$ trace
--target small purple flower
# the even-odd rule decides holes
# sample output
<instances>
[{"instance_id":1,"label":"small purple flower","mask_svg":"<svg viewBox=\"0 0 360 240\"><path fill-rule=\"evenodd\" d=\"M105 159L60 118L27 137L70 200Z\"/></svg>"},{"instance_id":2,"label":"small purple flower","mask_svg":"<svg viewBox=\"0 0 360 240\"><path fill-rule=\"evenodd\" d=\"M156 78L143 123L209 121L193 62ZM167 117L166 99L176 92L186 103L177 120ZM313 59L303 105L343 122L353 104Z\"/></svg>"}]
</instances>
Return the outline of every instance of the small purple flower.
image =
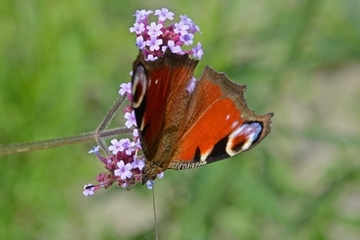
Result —
<instances>
[{"instance_id":1,"label":"small purple flower","mask_svg":"<svg viewBox=\"0 0 360 240\"><path fill-rule=\"evenodd\" d=\"M181 22L182 22L187 25L189 26L189 32L191 33L200 32L200 30L198 26L193 22L193 20L185 15L180 15Z\"/></svg>"},{"instance_id":2,"label":"small purple flower","mask_svg":"<svg viewBox=\"0 0 360 240\"><path fill-rule=\"evenodd\" d=\"M123 148L121 140L119 141L116 139L112 139L111 142L112 145L107 148L111 151L112 151L113 154L117 154L118 152L123 150Z\"/></svg>"},{"instance_id":3,"label":"small purple flower","mask_svg":"<svg viewBox=\"0 0 360 240\"><path fill-rule=\"evenodd\" d=\"M101 146L95 146L87 153L92 154L92 153L96 155L99 153L100 147Z\"/></svg>"},{"instance_id":4,"label":"small purple flower","mask_svg":"<svg viewBox=\"0 0 360 240\"><path fill-rule=\"evenodd\" d=\"M190 33L189 34L185 34L180 36L180 40L186 45L192 45L193 43L193 41L194 35Z\"/></svg>"},{"instance_id":5,"label":"small purple flower","mask_svg":"<svg viewBox=\"0 0 360 240\"><path fill-rule=\"evenodd\" d=\"M135 147L137 149L141 149L142 147L141 148L140 138L138 138L137 140L136 138Z\"/></svg>"},{"instance_id":6,"label":"small purple flower","mask_svg":"<svg viewBox=\"0 0 360 240\"><path fill-rule=\"evenodd\" d=\"M136 21L139 21L147 19L148 15L149 15L154 12L150 10L146 11L147 10L137 10L134 15L136 17Z\"/></svg>"},{"instance_id":7,"label":"small purple flower","mask_svg":"<svg viewBox=\"0 0 360 240\"><path fill-rule=\"evenodd\" d=\"M129 28L130 32L134 32L139 35L143 32L145 31L145 27L144 23L141 23L135 22L133 26L132 28L131 26L130 30Z\"/></svg>"},{"instance_id":8,"label":"small purple flower","mask_svg":"<svg viewBox=\"0 0 360 240\"><path fill-rule=\"evenodd\" d=\"M139 136L139 132L137 128L136 127L133 131L133 134L134 138L138 138Z\"/></svg>"},{"instance_id":9,"label":"small purple flower","mask_svg":"<svg viewBox=\"0 0 360 240\"><path fill-rule=\"evenodd\" d=\"M162 8L161 10L155 10L155 14L153 15L157 15L159 17L159 21L163 22L164 21L167 19L172 20L173 20L174 13L170 11L166 8Z\"/></svg>"},{"instance_id":10,"label":"small purple flower","mask_svg":"<svg viewBox=\"0 0 360 240\"><path fill-rule=\"evenodd\" d=\"M131 82L127 83L122 83L120 86L119 94L123 96L125 93L130 94L131 94Z\"/></svg>"},{"instance_id":11,"label":"small purple flower","mask_svg":"<svg viewBox=\"0 0 360 240\"><path fill-rule=\"evenodd\" d=\"M187 89L188 92L191 93L194 91L196 84L196 79L195 77L191 77L193 78L191 79L189 84L186 89Z\"/></svg>"},{"instance_id":12,"label":"small purple flower","mask_svg":"<svg viewBox=\"0 0 360 240\"><path fill-rule=\"evenodd\" d=\"M136 46L140 49L144 49L146 46L146 41L143 40L145 39L141 36L140 36L136 38Z\"/></svg>"},{"instance_id":13,"label":"small purple flower","mask_svg":"<svg viewBox=\"0 0 360 240\"><path fill-rule=\"evenodd\" d=\"M125 113L124 118L128 120L125 122L125 126L130 129L133 125L134 126L136 127L137 125L134 111L132 110L130 113L128 112Z\"/></svg>"},{"instance_id":14,"label":"small purple flower","mask_svg":"<svg viewBox=\"0 0 360 240\"><path fill-rule=\"evenodd\" d=\"M162 39L158 39L157 36L153 35L151 37L150 35L150 40L147 41L147 46L149 46L150 51L160 50L158 49L160 49L160 45L164 42L163 41Z\"/></svg>"},{"instance_id":15,"label":"small purple flower","mask_svg":"<svg viewBox=\"0 0 360 240\"><path fill-rule=\"evenodd\" d=\"M148 31L148 35L151 36L156 36L156 37L160 36L163 32L160 30L164 27L163 26L162 24L157 24L154 22L153 22L148 26L146 28Z\"/></svg>"},{"instance_id":16,"label":"small purple flower","mask_svg":"<svg viewBox=\"0 0 360 240\"><path fill-rule=\"evenodd\" d=\"M86 184L84 187L83 195L85 196L89 196L94 195L94 192L95 188L91 185L93 184Z\"/></svg>"},{"instance_id":17,"label":"small purple flower","mask_svg":"<svg viewBox=\"0 0 360 240\"><path fill-rule=\"evenodd\" d=\"M202 46L200 42L198 42L196 47L193 48L192 51L195 58L201 59L204 53L202 47Z\"/></svg>"},{"instance_id":18,"label":"small purple flower","mask_svg":"<svg viewBox=\"0 0 360 240\"><path fill-rule=\"evenodd\" d=\"M130 142L125 148L125 144L124 147L125 152L128 156L132 155L133 151L135 151L136 143L134 142Z\"/></svg>"},{"instance_id":19,"label":"small purple flower","mask_svg":"<svg viewBox=\"0 0 360 240\"><path fill-rule=\"evenodd\" d=\"M132 163L132 168L135 169L137 168L141 171L145 165L145 160L143 158L139 160L136 159L138 158L134 158L134 161Z\"/></svg>"},{"instance_id":20,"label":"small purple flower","mask_svg":"<svg viewBox=\"0 0 360 240\"><path fill-rule=\"evenodd\" d=\"M178 22L180 23L175 23L174 26L175 27L174 30L175 33L180 33L178 34L183 35L187 34L190 27L187 25L183 23L185 22Z\"/></svg>"},{"instance_id":21,"label":"small purple flower","mask_svg":"<svg viewBox=\"0 0 360 240\"><path fill-rule=\"evenodd\" d=\"M146 59L148 61L154 61L158 59L159 58L153 55L154 54L149 54Z\"/></svg>"},{"instance_id":22,"label":"small purple flower","mask_svg":"<svg viewBox=\"0 0 360 240\"><path fill-rule=\"evenodd\" d=\"M157 174L157 176L160 180L161 179L164 177L164 172L159 172L161 173Z\"/></svg>"},{"instance_id":23,"label":"small purple flower","mask_svg":"<svg viewBox=\"0 0 360 240\"><path fill-rule=\"evenodd\" d=\"M154 181L152 180L148 180L146 183L148 189L151 190L153 187Z\"/></svg>"},{"instance_id":24,"label":"small purple flower","mask_svg":"<svg viewBox=\"0 0 360 240\"><path fill-rule=\"evenodd\" d=\"M181 46L177 45L175 45L175 42L171 40L169 40L168 43L168 47L170 48L171 52L175 53L182 54L183 52L181 48Z\"/></svg>"},{"instance_id":25,"label":"small purple flower","mask_svg":"<svg viewBox=\"0 0 360 240\"><path fill-rule=\"evenodd\" d=\"M119 176L121 180L124 180L128 178L131 178L133 174L131 171L132 169L132 165L129 163L128 163L125 165L124 161L120 160L117 164L118 169L115 170L114 173L115 176Z\"/></svg>"},{"instance_id":26,"label":"small purple flower","mask_svg":"<svg viewBox=\"0 0 360 240\"><path fill-rule=\"evenodd\" d=\"M99 152L100 150L100 146L95 146L97 147L94 147L87 153L91 154L95 154L98 158L99 160L105 164L107 163L108 159L105 158L101 156Z\"/></svg>"},{"instance_id":27,"label":"small purple flower","mask_svg":"<svg viewBox=\"0 0 360 240\"><path fill-rule=\"evenodd\" d=\"M128 138L124 138L120 140L121 150L122 151L126 150L127 149L131 146L131 142Z\"/></svg>"}]
</instances>

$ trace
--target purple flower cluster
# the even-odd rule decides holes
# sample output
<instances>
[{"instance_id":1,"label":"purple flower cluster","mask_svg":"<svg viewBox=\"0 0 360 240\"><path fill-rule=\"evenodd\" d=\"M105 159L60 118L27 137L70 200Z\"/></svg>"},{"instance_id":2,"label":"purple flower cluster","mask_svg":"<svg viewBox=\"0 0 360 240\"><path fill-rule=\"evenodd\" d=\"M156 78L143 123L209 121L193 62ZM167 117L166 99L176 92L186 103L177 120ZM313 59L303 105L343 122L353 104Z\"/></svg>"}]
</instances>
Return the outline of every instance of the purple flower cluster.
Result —
<instances>
[{"instance_id":1,"label":"purple flower cluster","mask_svg":"<svg viewBox=\"0 0 360 240\"><path fill-rule=\"evenodd\" d=\"M161 10L155 10L154 15L158 17L157 22L149 22L149 15L154 12L150 10L137 10L134 15L136 20L133 26L129 30L132 32L136 33L136 44L139 49L141 49L143 54L148 61L153 61L162 56L168 47L173 53L182 55L186 53L193 56L198 59L201 59L203 52L200 42L196 46L189 50L183 49L183 46L189 46L193 45L194 34L200 31L199 27L189 18L185 15L180 15L180 22L166 26L165 25L165 20L174 20L174 13L163 7Z\"/></svg>"},{"instance_id":2,"label":"purple flower cluster","mask_svg":"<svg viewBox=\"0 0 360 240\"><path fill-rule=\"evenodd\" d=\"M94 185L90 184L85 184L83 194L87 196L93 195L95 191L103 187L106 189L115 184L123 188L129 189L138 183L142 181L142 170L145 165L145 159L136 155L141 148L139 139L139 132L136 126L136 121L133 108L130 105L125 107L124 112L124 118L126 119L125 126L133 131L133 142L128 138L123 138L119 140L115 139L111 140L111 144L107 149L112 153L107 157L101 156L99 152L100 147L95 147L88 152L95 154L104 165L107 172L100 173L97 178L98 184ZM122 83L120 86L119 94L126 95L131 102L131 83ZM148 181L147 185L150 190L152 187L153 181ZM160 173L158 177L163 178L163 173Z\"/></svg>"},{"instance_id":3,"label":"purple flower cluster","mask_svg":"<svg viewBox=\"0 0 360 240\"><path fill-rule=\"evenodd\" d=\"M174 14L164 7L160 10L155 10L154 15L158 17L157 23L149 21L148 17L153 11L140 10L135 12L136 21L134 25L130 28L130 32L135 32L137 37L136 44L142 52L147 60L151 61L155 60L159 57L162 57L168 47L172 52L180 55L185 54L193 55L196 58L201 59L203 52L200 42L190 50L184 50L182 45L189 46L193 44L194 33L200 32L199 27L189 18L185 15L181 15L179 23L172 24L166 27L164 24L166 20L174 20ZM111 145L107 149L112 153L105 157L101 156L99 152L100 147L94 147L89 153L95 154L102 163L107 171L99 174L97 178L98 184L94 185L90 184L85 185L83 193L86 196L93 195L95 191L101 188L106 189L115 184L123 188L129 189L133 186L142 181L142 170L145 165L145 159L137 155L141 148L138 129L137 130L135 115L132 106L129 105L124 108L125 127L133 131L133 142L129 138L115 139L111 140ZM130 102L132 102L131 87L131 83L122 83L120 86L119 94L123 96L125 95ZM188 91L192 92L196 84L196 80L194 77L188 87ZM153 181L148 181L147 185L150 190L152 187ZM163 178L163 173L159 173L158 178Z\"/></svg>"},{"instance_id":4,"label":"purple flower cluster","mask_svg":"<svg viewBox=\"0 0 360 240\"><path fill-rule=\"evenodd\" d=\"M100 160L104 164L107 171L98 175L97 180L100 184L94 185L88 184L84 186L83 194L86 196L94 194L94 191L100 189L101 187L108 188L115 183L119 186L128 189L142 181L142 169L145 165L145 161L142 157L138 159L137 153L141 148L139 140L139 133L136 127L136 121L134 112L131 106L127 106L124 110L124 118L126 119L125 126L133 131L133 142L128 138L123 138L119 140L115 139L111 140L111 145L107 149L112 153L106 158L99 154L100 147L95 147L88 153L94 153ZM120 85L119 93L126 96L131 102L131 83L125 83Z\"/></svg>"}]
</instances>

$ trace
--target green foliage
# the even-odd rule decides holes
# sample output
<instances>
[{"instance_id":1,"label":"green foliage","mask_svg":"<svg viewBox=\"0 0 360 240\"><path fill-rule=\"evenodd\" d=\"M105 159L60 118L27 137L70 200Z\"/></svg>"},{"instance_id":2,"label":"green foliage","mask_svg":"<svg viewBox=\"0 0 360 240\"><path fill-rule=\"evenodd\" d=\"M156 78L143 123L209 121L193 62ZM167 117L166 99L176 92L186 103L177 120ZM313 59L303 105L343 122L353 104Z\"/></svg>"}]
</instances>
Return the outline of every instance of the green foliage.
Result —
<instances>
[{"instance_id":1,"label":"green foliage","mask_svg":"<svg viewBox=\"0 0 360 240\"><path fill-rule=\"evenodd\" d=\"M177 15L186 14L198 24L203 34L195 38L202 42L205 54L197 70L198 76L206 63L218 71L224 71L233 80L247 85L246 98L250 107L260 114L270 111L275 112L271 134L256 148L237 157L196 169L184 171L165 171L165 179L155 182L160 239L354 239L360 235L360 164L358 147L360 143L360 111L358 105L360 101L360 3L354 0L292 1L164 1L97 1L91 0L65 1L21 1L3 0L0 4L0 143L41 140L93 131L117 96L119 83L130 81L129 73L137 54L133 35L127 31L134 21L132 14L138 9L152 9L167 7ZM1 157L0 178L0 239L153 239L154 233L151 193L139 185L128 192L122 189L100 190L94 197L82 197L82 185L93 181L102 166L95 157L86 153L94 144L84 144L67 147ZM121 114L113 120L116 126L124 125Z\"/></svg>"}]
</instances>

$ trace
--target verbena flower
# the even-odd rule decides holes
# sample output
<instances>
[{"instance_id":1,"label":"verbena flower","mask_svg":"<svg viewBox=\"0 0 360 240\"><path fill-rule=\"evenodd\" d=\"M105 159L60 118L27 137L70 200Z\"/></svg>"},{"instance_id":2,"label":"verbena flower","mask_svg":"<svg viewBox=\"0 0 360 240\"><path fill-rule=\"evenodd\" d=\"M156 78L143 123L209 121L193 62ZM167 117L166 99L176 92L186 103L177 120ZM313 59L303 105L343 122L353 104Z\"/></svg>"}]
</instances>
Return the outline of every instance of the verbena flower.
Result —
<instances>
[{"instance_id":1,"label":"verbena flower","mask_svg":"<svg viewBox=\"0 0 360 240\"><path fill-rule=\"evenodd\" d=\"M188 54L200 60L203 54L200 43L197 43L196 47L187 50L186 47L192 45L195 33L200 31L199 27L188 17L185 15L180 15L180 21L176 23L171 23L167 24L167 20L174 20L174 13L163 7L161 10L155 10L154 16L157 17L157 21L150 21L149 18L153 11L142 10L136 11L134 15L136 19L134 25L129 29L131 33L136 33L136 46L143 51L142 52L146 60L151 61L156 60L157 58L162 56L168 47L173 53L182 54Z\"/></svg>"},{"instance_id":2,"label":"verbena flower","mask_svg":"<svg viewBox=\"0 0 360 240\"><path fill-rule=\"evenodd\" d=\"M180 22L166 24L166 21L174 19L174 13L165 8L153 11L149 10L137 10L134 15L136 20L133 26L129 29L131 33L136 33L136 45L141 51L147 61L153 61L163 56L168 47L172 53L181 55L187 54L201 60L203 53L201 43L197 43L194 47L191 48L195 33L200 32L199 27L189 18L185 15L180 15ZM129 189L133 186L142 181L142 170L145 165L145 159L137 154L141 149L138 129L136 127L136 120L132 106L128 105L124 109L125 126L133 131L133 138L132 142L129 138L115 139L110 140L111 144L107 149L112 153L105 157L99 154L100 147L95 147L88 152L94 154L104 165L106 171L99 174L97 177L98 184L85 184L83 193L86 197L93 195L95 191L101 188L106 189L115 184L120 187ZM123 96L125 95L130 102L132 101L131 90L131 83L122 83L120 86L119 94ZM192 78L187 89L190 93L194 90L196 83L196 79ZM154 181L149 180L146 184L149 189L153 188ZM153 12L157 21L149 22L149 17ZM163 172L156 177L163 178Z\"/></svg>"}]
</instances>

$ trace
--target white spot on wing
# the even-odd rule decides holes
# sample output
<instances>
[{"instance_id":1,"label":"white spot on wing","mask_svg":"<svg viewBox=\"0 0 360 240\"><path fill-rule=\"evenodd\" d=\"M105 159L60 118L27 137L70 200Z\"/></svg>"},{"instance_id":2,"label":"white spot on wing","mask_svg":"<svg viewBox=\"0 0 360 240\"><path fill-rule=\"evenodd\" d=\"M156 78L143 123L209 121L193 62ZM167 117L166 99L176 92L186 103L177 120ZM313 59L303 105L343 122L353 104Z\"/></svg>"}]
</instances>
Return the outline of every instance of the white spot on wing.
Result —
<instances>
[{"instance_id":1,"label":"white spot on wing","mask_svg":"<svg viewBox=\"0 0 360 240\"><path fill-rule=\"evenodd\" d=\"M231 127L231 129L233 129L238 126L239 122L237 121L233 122L233 123Z\"/></svg>"},{"instance_id":2,"label":"white spot on wing","mask_svg":"<svg viewBox=\"0 0 360 240\"><path fill-rule=\"evenodd\" d=\"M200 161L200 163L206 163L206 160L210 153L211 153L212 149L210 149L206 152L201 154Z\"/></svg>"},{"instance_id":3,"label":"white spot on wing","mask_svg":"<svg viewBox=\"0 0 360 240\"><path fill-rule=\"evenodd\" d=\"M229 113L226 117L226 121L227 120L230 118L230 114Z\"/></svg>"},{"instance_id":4,"label":"white spot on wing","mask_svg":"<svg viewBox=\"0 0 360 240\"><path fill-rule=\"evenodd\" d=\"M155 80L155 85L159 84L158 83L158 79Z\"/></svg>"}]
</instances>

